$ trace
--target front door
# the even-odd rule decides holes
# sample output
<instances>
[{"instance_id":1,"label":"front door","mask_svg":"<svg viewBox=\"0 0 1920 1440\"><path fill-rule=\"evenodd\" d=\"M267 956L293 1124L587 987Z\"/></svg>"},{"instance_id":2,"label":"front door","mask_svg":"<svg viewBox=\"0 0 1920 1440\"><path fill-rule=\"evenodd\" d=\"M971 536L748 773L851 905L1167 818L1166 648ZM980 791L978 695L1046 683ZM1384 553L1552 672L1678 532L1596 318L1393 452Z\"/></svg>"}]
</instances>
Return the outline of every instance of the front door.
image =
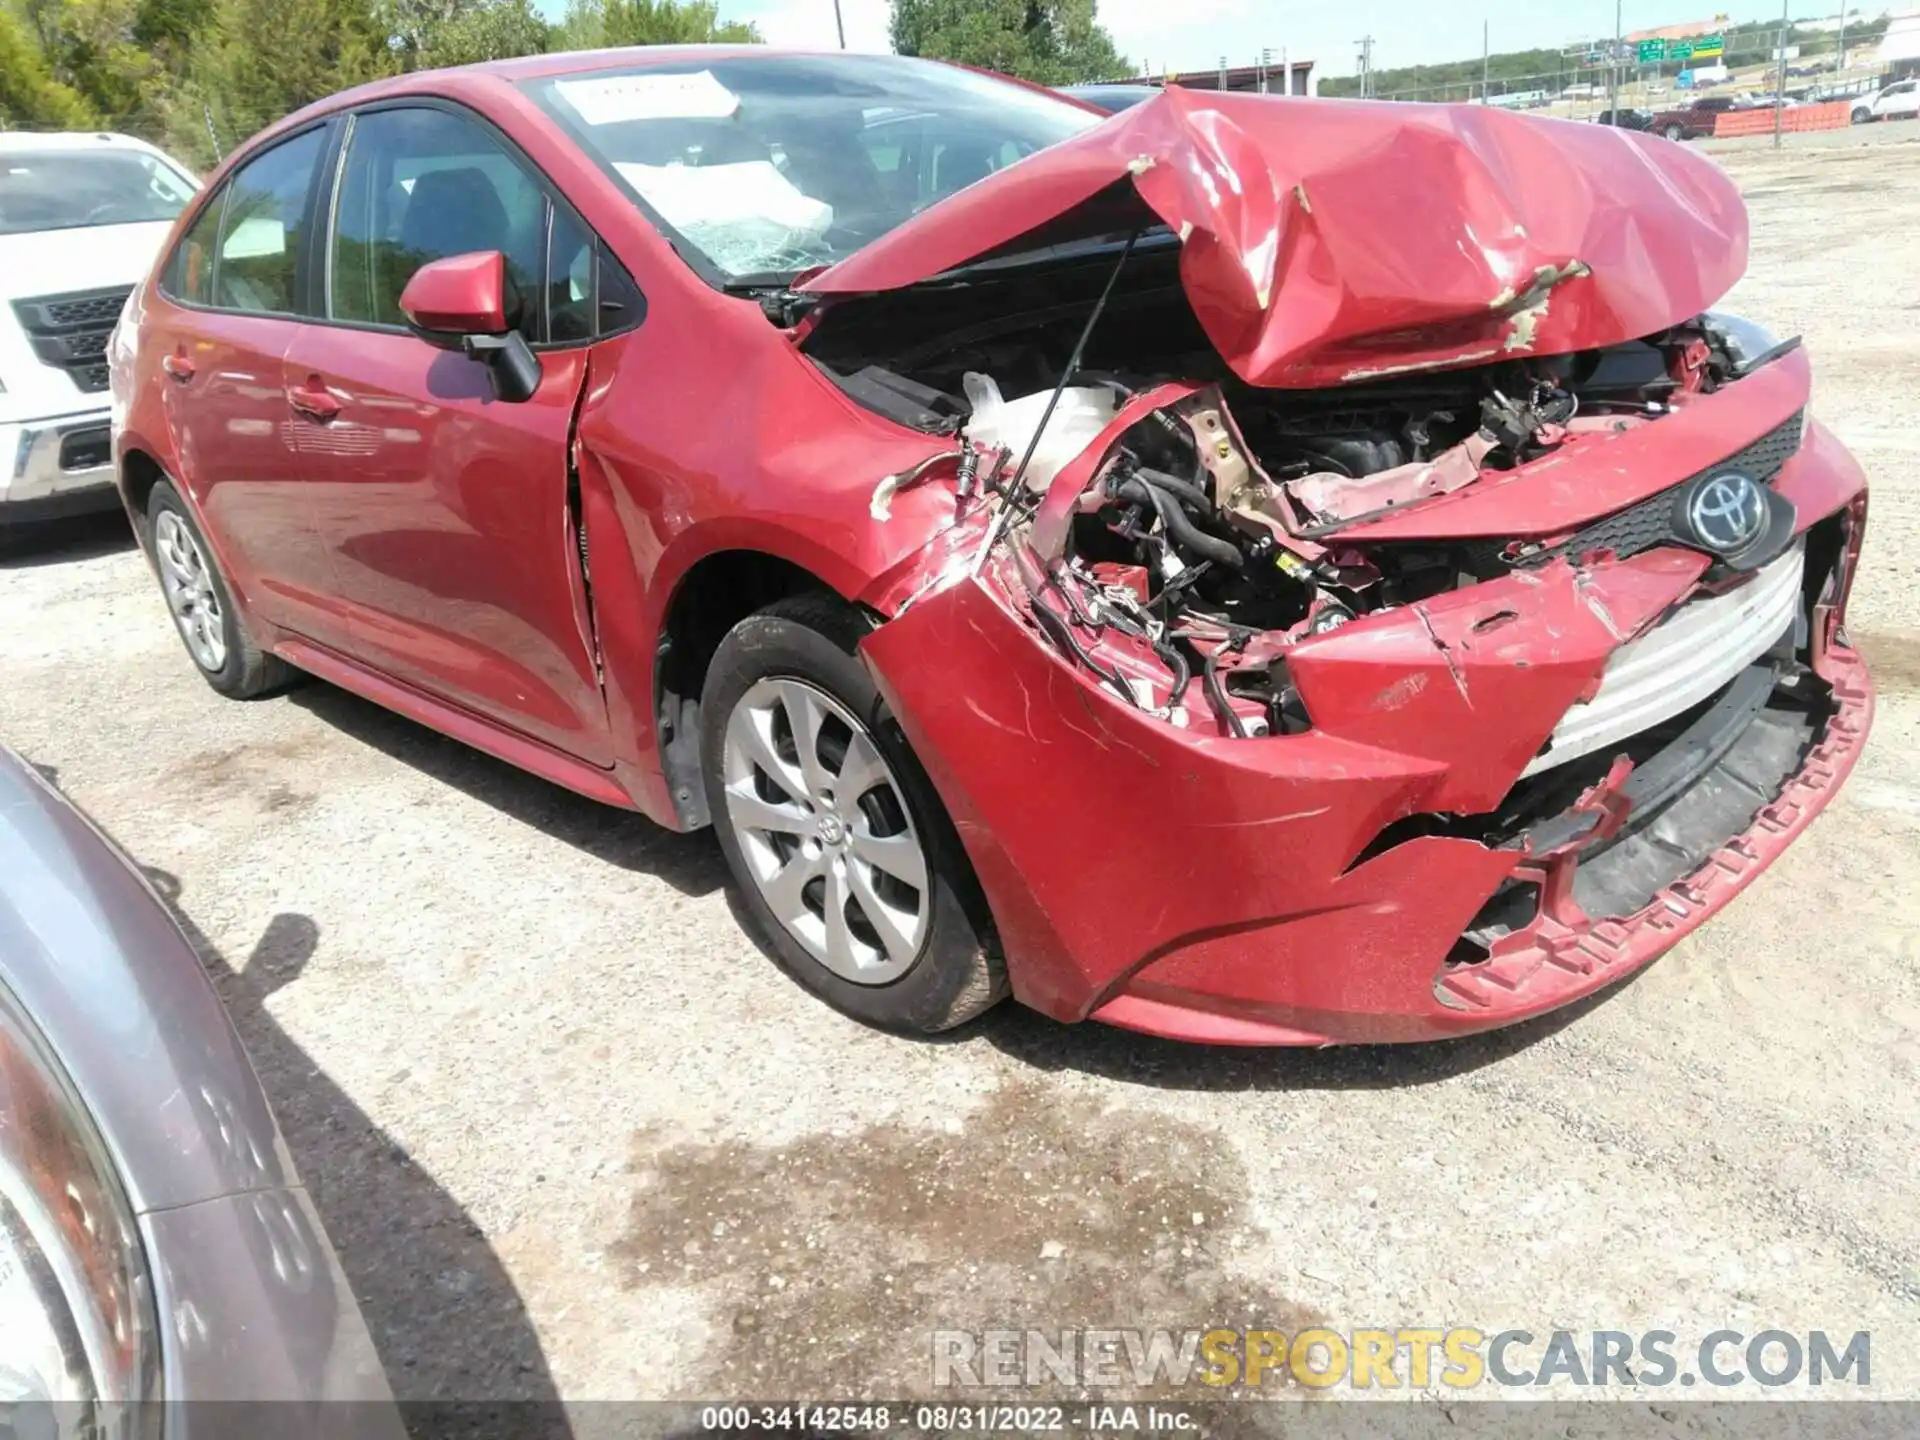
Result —
<instances>
[{"instance_id":1,"label":"front door","mask_svg":"<svg viewBox=\"0 0 1920 1440\"><path fill-rule=\"evenodd\" d=\"M612 764L605 707L586 621L568 485L572 419L585 380L585 347L543 346L538 391L524 404L496 400L484 364L429 344L407 331L397 301L418 266L450 255L498 250L522 303L518 328L539 344L547 325L540 284L548 263L549 199L539 179L473 118L447 108L411 106L362 112L352 122L323 263L324 319L300 327L284 359L284 374L308 499L361 660L389 676L594 764Z\"/></svg>"},{"instance_id":2,"label":"front door","mask_svg":"<svg viewBox=\"0 0 1920 1440\"><path fill-rule=\"evenodd\" d=\"M239 169L196 219L160 282L160 299L150 308L144 348L157 352L157 370L147 382L160 386L184 485L201 514L227 573L258 615L268 622L332 644L345 640L346 625L331 591L331 573L307 511L283 373L283 359L298 330L302 300L299 264L312 185L325 146L326 130L320 126L266 150Z\"/></svg>"}]
</instances>

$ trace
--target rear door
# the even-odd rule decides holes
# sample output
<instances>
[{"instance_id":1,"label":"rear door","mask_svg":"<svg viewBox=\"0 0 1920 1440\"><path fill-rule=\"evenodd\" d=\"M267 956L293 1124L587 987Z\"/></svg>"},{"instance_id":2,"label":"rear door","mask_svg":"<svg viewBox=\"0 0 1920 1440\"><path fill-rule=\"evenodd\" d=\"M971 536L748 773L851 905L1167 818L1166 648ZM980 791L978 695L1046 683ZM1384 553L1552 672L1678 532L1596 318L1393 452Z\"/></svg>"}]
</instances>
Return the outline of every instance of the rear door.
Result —
<instances>
[{"instance_id":1,"label":"rear door","mask_svg":"<svg viewBox=\"0 0 1920 1440\"><path fill-rule=\"evenodd\" d=\"M357 113L345 137L322 267L323 313L300 332L285 359L295 437L319 534L330 556L336 594L352 617L354 652L384 674L591 763L610 766L612 753L581 566L570 462L572 424L594 335L596 241L527 161L478 116L451 105L410 100ZM516 325L538 352L543 374L536 393L524 404L495 400L484 364L428 344L406 330L398 297L416 269L435 258L499 250L521 303Z\"/></svg>"},{"instance_id":2,"label":"rear door","mask_svg":"<svg viewBox=\"0 0 1920 1440\"><path fill-rule=\"evenodd\" d=\"M329 569L305 508L282 366L300 324L306 279L304 254L329 126L321 124L277 143L240 166L198 216L161 273L158 302L150 306L141 356L156 355L157 370L142 381L161 386L182 482L195 502L229 575L261 619L324 640L345 640L344 621L331 597Z\"/></svg>"}]
</instances>

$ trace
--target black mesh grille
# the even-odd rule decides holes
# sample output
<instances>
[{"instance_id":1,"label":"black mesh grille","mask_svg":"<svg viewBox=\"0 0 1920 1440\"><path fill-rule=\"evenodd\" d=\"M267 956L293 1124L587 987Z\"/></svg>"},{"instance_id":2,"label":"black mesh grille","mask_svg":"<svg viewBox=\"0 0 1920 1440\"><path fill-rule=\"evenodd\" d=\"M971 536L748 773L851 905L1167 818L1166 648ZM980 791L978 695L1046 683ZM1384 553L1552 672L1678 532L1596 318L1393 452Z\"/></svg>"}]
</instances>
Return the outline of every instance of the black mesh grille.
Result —
<instances>
[{"instance_id":1,"label":"black mesh grille","mask_svg":"<svg viewBox=\"0 0 1920 1440\"><path fill-rule=\"evenodd\" d=\"M1607 550L1623 559L1671 541L1674 495L1678 485L1659 492L1640 503L1597 520L1558 545L1523 555L1516 563L1528 566L1543 564L1562 555L1572 560ZM1742 471L1764 485L1771 485L1786 461L1800 448L1805 412L1797 412L1786 421L1727 458L1699 473L1703 474L1731 469Z\"/></svg>"},{"instance_id":2,"label":"black mesh grille","mask_svg":"<svg viewBox=\"0 0 1920 1440\"><path fill-rule=\"evenodd\" d=\"M12 308L35 354L43 363L68 372L79 389L89 392L104 391L108 385L108 368L104 358L111 334L132 287L124 286L15 300Z\"/></svg>"},{"instance_id":3,"label":"black mesh grille","mask_svg":"<svg viewBox=\"0 0 1920 1440\"><path fill-rule=\"evenodd\" d=\"M118 290L78 299L41 301L42 312L54 326L73 327L103 323L110 327L116 322L125 301L126 290Z\"/></svg>"}]
</instances>

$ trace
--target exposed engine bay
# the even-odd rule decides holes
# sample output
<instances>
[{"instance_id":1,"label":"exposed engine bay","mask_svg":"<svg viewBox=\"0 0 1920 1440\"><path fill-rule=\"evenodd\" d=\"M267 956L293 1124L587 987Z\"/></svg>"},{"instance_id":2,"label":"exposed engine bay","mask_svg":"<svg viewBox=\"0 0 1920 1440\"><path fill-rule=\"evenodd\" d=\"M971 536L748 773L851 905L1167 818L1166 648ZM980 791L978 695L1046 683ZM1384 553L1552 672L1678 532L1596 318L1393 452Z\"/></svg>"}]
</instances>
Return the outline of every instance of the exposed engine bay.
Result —
<instances>
[{"instance_id":1,"label":"exposed engine bay","mask_svg":"<svg viewBox=\"0 0 1920 1440\"><path fill-rule=\"evenodd\" d=\"M1257 389L1223 371L1174 287L1133 289L1101 328L1093 364L1075 365L1068 347L1085 303L1042 310L1039 325L962 328L939 347L896 347L887 364L835 370L835 343L859 342L870 357L875 333L856 319L808 347L829 374L860 402L920 428L955 435L961 503L999 494L998 532L1017 541L984 557L1054 647L1130 703L1177 723L1238 737L1300 731L1309 724L1286 675L1290 646L1381 610L1407 605L1569 552L1579 535L1419 542L1367 540L1365 522L1653 423L1765 362L1707 317L1643 339L1567 355L1527 356L1307 390ZM1075 496L1049 493L1065 465L1093 466ZM1149 370L1138 363L1149 344L1173 353ZM916 302L940 310L938 290ZM1596 549L1619 543L1596 534Z\"/></svg>"}]
</instances>

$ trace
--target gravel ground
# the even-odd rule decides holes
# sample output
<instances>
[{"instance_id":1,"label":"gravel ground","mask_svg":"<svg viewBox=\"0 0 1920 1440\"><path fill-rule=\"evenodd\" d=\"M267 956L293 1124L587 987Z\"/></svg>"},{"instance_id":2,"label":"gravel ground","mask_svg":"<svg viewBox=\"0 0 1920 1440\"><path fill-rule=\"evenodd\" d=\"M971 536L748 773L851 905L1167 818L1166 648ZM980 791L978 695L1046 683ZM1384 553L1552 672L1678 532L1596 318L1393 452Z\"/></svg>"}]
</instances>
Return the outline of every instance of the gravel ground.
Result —
<instances>
[{"instance_id":1,"label":"gravel ground","mask_svg":"<svg viewBox=\"0 0 1920 1440\"><path fill-rule=\"evenodd\" d=\"M402 1396L640 1397L924 1392L931 1329L989 1325L1476 1325L1480 1327L1872 1331L1874 1394L1920 1396L1919 1001L1914 903L1920 860L1920 145L1890 134L1723 153L1753 203L1753 263L1732 302L1782 332L1804 331L1819 371L1817 404L1873 475L1873 524L1852 617L1883 694L1876 735L1849 788L1795 849L1722 917L1622 989L1538 1024L1445 1046L1318 1053L1200 1051L1091 1027L1064 1029L1009 1006L951 1040L911 1044L845 1023L785 980L738 928L712 839L678 837L550 787L321 684L246 706L216 698L191 671L143 564L113 525L60 531L0 562L0 736L45 767L153 872L195 934L237 1017Z\"/></svg>"}]
</instances>

